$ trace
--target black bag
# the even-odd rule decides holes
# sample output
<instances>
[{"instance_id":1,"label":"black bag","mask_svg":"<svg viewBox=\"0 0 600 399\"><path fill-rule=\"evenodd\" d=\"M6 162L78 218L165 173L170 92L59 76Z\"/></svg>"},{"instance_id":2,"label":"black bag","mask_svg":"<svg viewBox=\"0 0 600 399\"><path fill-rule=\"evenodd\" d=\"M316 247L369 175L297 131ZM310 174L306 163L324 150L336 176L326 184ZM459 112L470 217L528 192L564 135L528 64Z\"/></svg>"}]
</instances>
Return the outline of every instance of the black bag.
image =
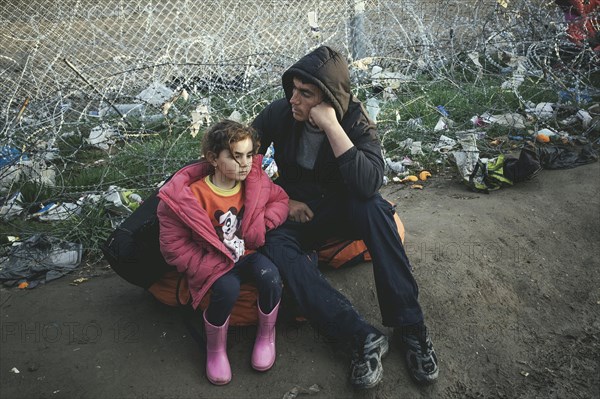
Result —
<instances>
[{"instance_id":1,"label":"black bag","mask_svg":"<svg viewBox=\"0 0 600 399\"><path fill-rule=\"evenodd\" d=\"M160 251L159 234L159 223L157 213L157 208L160 200L157 196L159 190L157 189L129 216L112 233L101 247L102 252L112 269L120 276L131 283L146 289L163 277L166 272L177 270L174 266L168 264ZM185 163L184 168L199 161L195 160ZM166 179L164 183L168 182L174 174Z\"/></svg>"},{"instance_id":2,"label":"black bag","mask_svg":"<svg viewBox=\"0 0 600 399\"><path fill-rule=\"evenodd\" d=\"M542 164L545 169L565 169L572 168L598 161L599 156L596 150L589 143L582 146L570 146L562 145L546 146L539 149L539 156Z\"/></svg>"},{"instance_id":3,"label":"black bag","mask_svg":"<svg viewBox=\"0 0 600 399\"><path fill-rule=\"evenodd\" d=\"M522 182L534 178L542 168L539 156L535 149L531 147L523 147L518 158L506 158L503 167L503 175L514 183Z\"/></svg>"},{"instance_id":4,"label":"black bag","mask_svg":"<svg viewBox=\"0 0 600 399\"><path fill-rule=\"evenodd\" d=\"M101 247L102 252L113 270L120 276L131 283L146 289L161 278L167 271L174 270L174 267L166 263L160 251L159 238L159 223L157 215L157 207L159 202L158 189L148 197L141 205L116 228Z\"/></svg>"}]
</instances>

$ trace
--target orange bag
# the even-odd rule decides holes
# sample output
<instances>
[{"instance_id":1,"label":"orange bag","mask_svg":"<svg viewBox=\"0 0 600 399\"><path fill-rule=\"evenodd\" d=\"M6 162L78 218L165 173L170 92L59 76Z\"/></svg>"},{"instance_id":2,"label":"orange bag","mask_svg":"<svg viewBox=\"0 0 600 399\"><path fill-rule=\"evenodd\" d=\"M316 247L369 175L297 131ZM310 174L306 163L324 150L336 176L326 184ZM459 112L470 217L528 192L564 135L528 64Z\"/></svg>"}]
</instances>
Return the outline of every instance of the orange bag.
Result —
<instances>
[{"instance_id":1,"label":"orange bag","mask_svg":"<svg viewBox=\"0 0 600 399\"><path fill-rule=\"evenodd\" d=\"M328 241L317 251L320 264L325 264L337 269L343 266L351 266L360 263L371 261L371 257L366 247L365 243L361 240L342 240L332 239ZM405 230L403 224L398 215L394 212L394 218L401 241L404 242Z\"/></svg>"},{"instance_id":2,"label":"orange bag","mask_svg":"<svg viewBox=\"0 0 600 399\"><path fill-rule=\"evenodd\" d=\"M187 280L181 273L174 270L168 272L158 281L147 289L158 301L170 306L183 306L191 304L191 298L189 292ZM256 286L252 283L243 283L240 288L240 294L231 314L230 325L239 326L255 325L257 321L257 302L258 292ZM204 297L198 306L202 310L207 308L210 302L210 290Z\"/></svg>"},{"instance_id":3,"label":"orange bag","mask_svg":"<svg viewBox=\"0 0 600 399\"><path fill-rule=\"evenodd\" d=\"M336 269L372 260L367 250L366 246L362 240L339 240L331 239L317 251L320 264L326 264ZM187 281L179 272L174 270L168 272L158 281L147 289L159 301L170 306L189 305L191 301ZM230 316L230 326L242 326L255 325L257 321L257 302L258 292L256 286L252 283L242 283L240 290L240 294ZM403 224L397 214L393 214L401 240L404 242L405 230ZM199 308L203 310L207 308L210 302L210 290L200 303Z\"/></svg>"}]
</instances>

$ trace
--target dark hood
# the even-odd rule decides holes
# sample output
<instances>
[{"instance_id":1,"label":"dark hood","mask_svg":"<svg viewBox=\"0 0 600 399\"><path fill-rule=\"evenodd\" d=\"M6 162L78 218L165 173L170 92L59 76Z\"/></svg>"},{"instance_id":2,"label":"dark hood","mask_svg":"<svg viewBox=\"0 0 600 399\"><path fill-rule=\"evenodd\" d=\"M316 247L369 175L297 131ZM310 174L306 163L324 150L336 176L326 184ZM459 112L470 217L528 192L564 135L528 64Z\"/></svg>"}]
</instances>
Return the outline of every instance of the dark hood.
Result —
<instances>
[{"instance_id":1,"label":"dark hood","mask_svg":"<svg viewBox=\"0 0 600 399\"><path fill-rule=\"evenodd\" d=\"M345 60L339 53L328 47L323 46L316 49L302 58L288 69L282 76L282 84L288 101L292 98L293 78L298 75L305 82L314 84L320 88L335 110L338 119L340 122L347 111L352 95L350 89L350 82L348 66Z\"/></svg>"}]
</instances>

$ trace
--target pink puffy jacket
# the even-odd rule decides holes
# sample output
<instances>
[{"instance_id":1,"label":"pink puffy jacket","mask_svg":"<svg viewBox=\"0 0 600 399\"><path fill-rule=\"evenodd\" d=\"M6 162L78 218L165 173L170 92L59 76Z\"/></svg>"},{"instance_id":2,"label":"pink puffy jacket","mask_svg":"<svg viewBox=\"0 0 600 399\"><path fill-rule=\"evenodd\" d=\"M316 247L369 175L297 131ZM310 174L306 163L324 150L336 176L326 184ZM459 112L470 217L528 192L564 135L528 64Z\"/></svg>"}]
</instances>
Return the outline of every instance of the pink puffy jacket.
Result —
<instances>
[{"instance_id":1,"label":"pink puffy jacket","mask_svg":"<svg viewBox=\"0 0 600 399\"><path fill-rule=\"evenodd\" d=\"M207 213L201 206L189 187L191 183L200 179L212 172L212 167L207 161L201 161L180 169L160 190L158 196L160 200L157 212L160 224L160 249L166 261L177 268L179 272L185 273L192 298L192 307L197 308L201 300L215 281L233 267L234 263L232 255L225 245L220 241ZM274 183L261 168L262 155L254 156L252 169L244 183L245 208L241 233L244 240L246 249L256 249L264 245L266 232L279 226L285 221L288 215L288 197L284 190Z\"/></svg>"}]
</instances>

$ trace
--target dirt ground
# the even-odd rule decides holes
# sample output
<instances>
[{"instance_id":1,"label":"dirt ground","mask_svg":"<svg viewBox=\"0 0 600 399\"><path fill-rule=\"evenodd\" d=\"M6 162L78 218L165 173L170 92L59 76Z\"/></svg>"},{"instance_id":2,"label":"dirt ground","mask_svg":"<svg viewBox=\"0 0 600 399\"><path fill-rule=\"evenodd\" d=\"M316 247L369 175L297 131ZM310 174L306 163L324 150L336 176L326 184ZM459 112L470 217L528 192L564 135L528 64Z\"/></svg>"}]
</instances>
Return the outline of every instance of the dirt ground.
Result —
<instances>
[{"instance_id":1,"label":"dirt ground","mask_svg":"<svg viewBox=\"0 0 600 399\"><path fill-rule=\"evenodd\" d=\"M384 379L380 385L369 391L354 391L349 384L349 353L319 336L308 324L294 325L280 322L277 332L278 357L273 369L265 373L254 372L249 364L254 332L251 328L230 330L229 353L234 380L225 387L211 386L204 374L204 354L184 324L180 313L154 301L148 293L125 282L105 267L86 268L33 290L1 289L0 398L274 398L293 397L294 388L304 398L312 386L314 398L600 398L600 163L596 163L567 170L543 170L535 179L485 195L470 191L452 176L436 175L419 191L396 185L383 188L385 197L398 204L398 211L407 229L406 244L420 287L420 298L440 361L440 377L436 384L421 388L410 381L403 359L395 345L384 360ZM370 264L364 264L345 270L323 270L332 283L352 300L360 312L369 320L381 327ZM73 283L80 276L90 277L85 283Z\"/></svg>"}]
</instances>

